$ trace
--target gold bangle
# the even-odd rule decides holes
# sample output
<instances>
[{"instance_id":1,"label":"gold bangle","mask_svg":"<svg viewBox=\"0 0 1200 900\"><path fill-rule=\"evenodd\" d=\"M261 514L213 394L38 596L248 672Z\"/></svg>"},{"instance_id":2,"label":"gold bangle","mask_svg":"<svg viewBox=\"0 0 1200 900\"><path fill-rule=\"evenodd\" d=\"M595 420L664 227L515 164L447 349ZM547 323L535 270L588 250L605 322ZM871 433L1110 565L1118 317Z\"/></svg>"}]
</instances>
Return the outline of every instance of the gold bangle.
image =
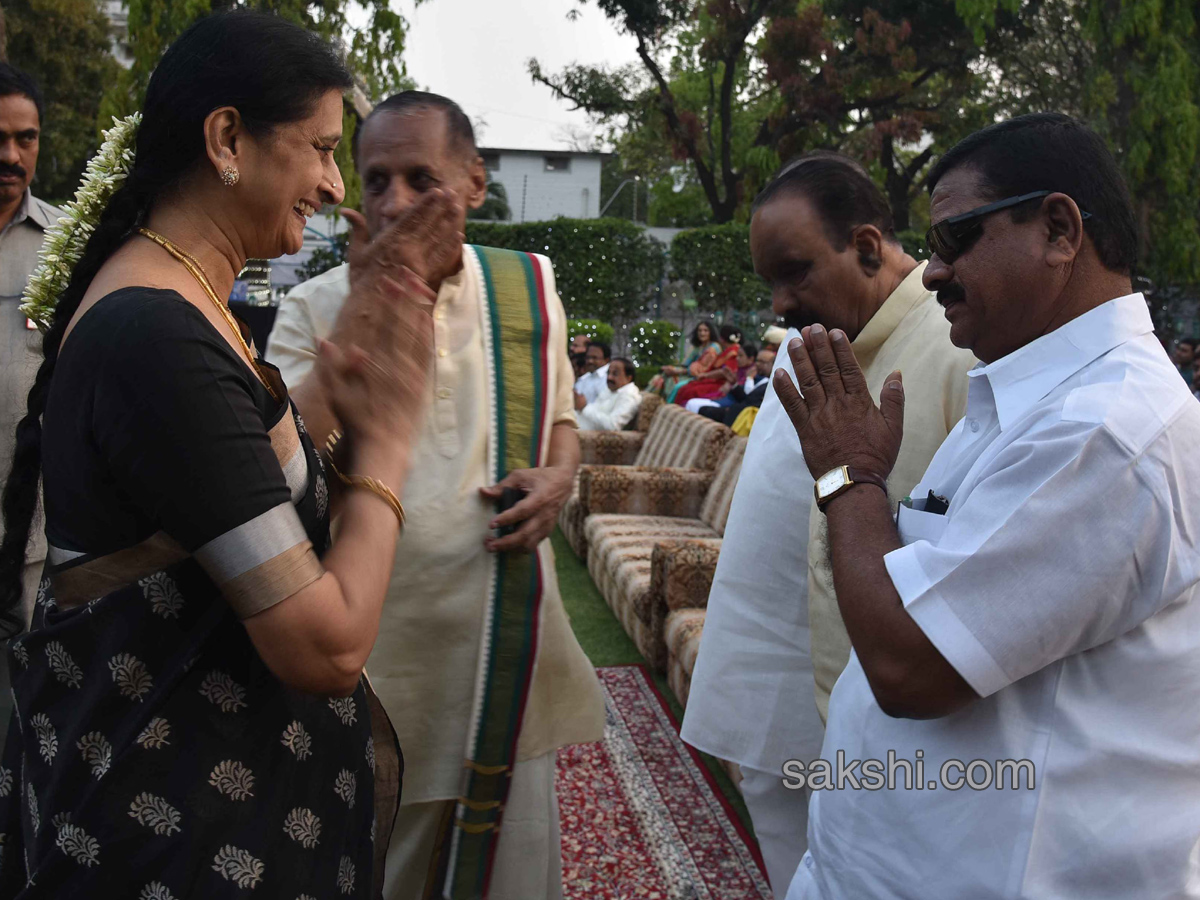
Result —
<instances>
[{"instance_id":1,"label":"gold bangle","mask_svg":"<svg viewBox=\"0 0 1200 900\"><path fill-rule=\"evenodd\" d=\"M343 436L340 430L335 428L328 436L325 446L324 454L327 459L332 462L336 448Z\"/></svg>"},{"instance_id":2,"label":"gold bangle","mask_svg":"<svg viewBox=\"0 0 1200 900\"><path fill-rule=\"evenodd\" d=\"M402 505L392 490L381 481L373 477L356 475L344 475L334 467L334 472L344 484L349 487L369 491L384 500L391 508L396 517L401 532L405 523L405 515Z\"/></svg>"},{"instance_id":3,"label":"gold bangle","mask_svg":"<svg viewBox=\"0 0 1200 900\"><path fill-rule=\"evenodd\" d=\"M345 475L337 467L333 460L334 452L342 436L341 431L335 430L330 435L326 445L326 451L328 466L341 482L349 487L368 491L383 499L391 508L397 519L400 530L404 528L406 518L402 505L396 495L388 486L378 479L369 476L353 475Z\"/></svg>"}]
</instances>

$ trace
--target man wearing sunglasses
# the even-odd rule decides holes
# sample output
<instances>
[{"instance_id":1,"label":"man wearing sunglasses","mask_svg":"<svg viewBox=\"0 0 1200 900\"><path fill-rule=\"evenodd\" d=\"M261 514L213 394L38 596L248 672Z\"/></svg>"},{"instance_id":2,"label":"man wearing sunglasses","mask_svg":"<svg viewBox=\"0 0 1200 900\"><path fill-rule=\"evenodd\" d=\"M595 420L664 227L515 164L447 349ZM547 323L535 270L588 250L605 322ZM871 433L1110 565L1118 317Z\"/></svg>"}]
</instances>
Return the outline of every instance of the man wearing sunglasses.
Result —
<instances>
[{"instance_id":1,"label":"man wearing sunglasses","mask_svg":"<svg viewBox=\"0 0 1200 900\"><path fill-rule=\"evenodd\" d=\"M774 891L782 898L806 846L807 795L783 785L780 772L787 759L813 757L819 752L828 695L850 655L850 643L837 611L822 515L810 517L811 483L801 489L795 478L806 469L794 431L769 385L749 440L707 606L707 613L682 732L684 740L741 768L742 788ZM771 287L773 308L797 336L799 328L819 320L845 329L876 397L890 371L902 365L909 374L912 401L905 413L910 435L889 485L897 501L908 493L966 407L966 374L976 360L948 343L948 327L932 294L921 285L922 264L907 254L895 236L890 209L881 191L857 162L835 153L817 152L791 161L755 199L749 239L756 270Z\"/></svg>"},{"instance_id":2,"label":"man wearing sunglasses","mask_svg":"<svg viewBox=\"0 0 1200 900\"><path fill-rule=\"evenodd\" d=\"M872 479L888 477L902 442L908 380L893 372L876 407L842 330L814 327L789 347L797 382L776 372L776 389L798 435L829 527L834 583L854 652L832 695L822 759L895 762L869 790L815 790L810 809L810 845L786 898L1158 898L1195 896L1200 879L1200 724L1200 456L1200 409L1155 337L1145 299L1130 288L1138 241L1131 203L1116 164L1100 137L1066 115L1040 114L1010 120L973 134L943 156L931 173L931 260L923 275L950 322L950 339L983 361L971 373L966 415L938 451L909 500L894 507Z\"/></svg>"}]
</instances>

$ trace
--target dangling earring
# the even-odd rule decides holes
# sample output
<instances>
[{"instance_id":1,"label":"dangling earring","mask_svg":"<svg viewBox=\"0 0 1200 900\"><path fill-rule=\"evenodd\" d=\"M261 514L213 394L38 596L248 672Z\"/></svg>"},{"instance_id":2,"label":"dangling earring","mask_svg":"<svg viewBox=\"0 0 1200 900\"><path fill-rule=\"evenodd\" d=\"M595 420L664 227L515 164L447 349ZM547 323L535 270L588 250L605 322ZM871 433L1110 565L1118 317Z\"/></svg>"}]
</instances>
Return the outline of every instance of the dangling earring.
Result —
<instances>
[{"instance_id":1,"label":"dangling earring","mask_svg":"<svg viewBox=\"0 0 1200 900\"><path fill-rule=\"evenodd\" d=\"M226 186L231 187L237 184L240 178L240 172L235 166L226 166L223 170L221 176L222 183Z\"/></svg>"}]
</instances>

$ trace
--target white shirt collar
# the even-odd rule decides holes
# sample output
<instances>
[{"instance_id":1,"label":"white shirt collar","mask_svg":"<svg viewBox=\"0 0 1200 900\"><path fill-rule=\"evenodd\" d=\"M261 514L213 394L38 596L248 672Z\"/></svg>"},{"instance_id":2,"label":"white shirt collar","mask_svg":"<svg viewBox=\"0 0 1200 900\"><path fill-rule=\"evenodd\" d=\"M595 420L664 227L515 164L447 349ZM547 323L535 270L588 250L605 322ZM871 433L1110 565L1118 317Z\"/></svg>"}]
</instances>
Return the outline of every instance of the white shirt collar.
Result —
<instances>
[{"instance_id":1,"label":"white shirt collar","mask_svg":"<svg viewBox=\"0 0 1200 900\"><path fill-rule=\"evenodd\" d=\"M1001 430L1006 429L1031 407L1064 381L1101 356L1125 342L1153 331L1153 324L1142 293L1133 293L1106 302L990 364L981 363L968 373L970 378L984 378L991 389Z\"/></svg>"}]
</instances>

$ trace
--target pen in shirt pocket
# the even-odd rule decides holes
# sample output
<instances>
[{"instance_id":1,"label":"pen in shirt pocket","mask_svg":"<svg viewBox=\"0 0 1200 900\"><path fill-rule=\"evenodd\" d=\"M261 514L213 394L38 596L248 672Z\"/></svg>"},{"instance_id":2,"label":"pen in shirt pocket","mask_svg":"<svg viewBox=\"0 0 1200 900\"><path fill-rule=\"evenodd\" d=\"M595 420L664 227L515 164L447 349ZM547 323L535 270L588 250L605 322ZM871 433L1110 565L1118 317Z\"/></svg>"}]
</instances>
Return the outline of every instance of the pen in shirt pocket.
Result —
<instances>
[{"instance_id":1,"label":"pen in shirt pocket","mask_svg":"<svg viewBox=\"0 0 1200 900\"><path fill-rule=\"evenodd\" d=\"M913 509L936 515L945 515L949 506L949 499L937 494L931 489L928 493L921 506L915 506L911 497L905 497L900 501L900 505Z\"/></svg>"}]
</instances>

